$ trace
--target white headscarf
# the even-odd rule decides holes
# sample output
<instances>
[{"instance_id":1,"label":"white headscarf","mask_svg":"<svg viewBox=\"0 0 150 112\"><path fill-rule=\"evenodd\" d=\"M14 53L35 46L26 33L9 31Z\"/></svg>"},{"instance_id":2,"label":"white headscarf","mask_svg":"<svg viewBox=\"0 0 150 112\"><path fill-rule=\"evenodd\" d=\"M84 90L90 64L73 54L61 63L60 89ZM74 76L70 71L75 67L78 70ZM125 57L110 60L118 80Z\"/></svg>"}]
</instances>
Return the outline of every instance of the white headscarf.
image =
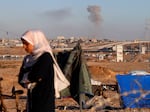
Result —
<instances>
[{"instance_id":1,"label":"white headscarf","mask_svg":"<svg viewBox=\"0 0 150 112\"><path fill-rule=\"evenodd\" d=\"M40 31L34 30L30 31L27 31L21 38L25 40L34 46L34 48L32 54L36 60L43 52L49 52L52 56L52 53L53 55L52 50L46 38L45 39L45 35Z\"/></svg>"},{"instance_id":2,"label":"white headscarf","mask_svg":"<svg viewBox=\"0 0 150 112\"><path fill-rule=\"evenodd\" d=\"M45 52L49 52L53 59L54 63L53 65L54 69L54 80L55 90L55 94L56 98L60 97L60 91L66 88L70 85L69 82L64 75L59 66L57 62L54 57L53 53L48 41L47 40L45 36L41 31L35 30L32 30L25 32L21 38L22 39L26 40L28 42L34 46L33 53L32 51L33 59L35 60Z\"/></svg>"}]
</instances>

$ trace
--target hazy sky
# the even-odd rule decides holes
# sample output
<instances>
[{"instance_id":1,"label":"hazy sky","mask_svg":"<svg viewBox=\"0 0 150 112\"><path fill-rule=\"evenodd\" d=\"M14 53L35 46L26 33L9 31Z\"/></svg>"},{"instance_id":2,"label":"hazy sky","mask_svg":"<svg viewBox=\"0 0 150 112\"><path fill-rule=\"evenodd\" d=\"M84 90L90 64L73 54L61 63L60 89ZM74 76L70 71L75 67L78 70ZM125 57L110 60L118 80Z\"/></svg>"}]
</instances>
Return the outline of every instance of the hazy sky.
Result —
<instances>
[{"instance_id":1,"label":"hazy sky","mask_svg":"<svg viewBox=\"0 0 150 112\"><path fill-rule=\"evenodd\" d=\"M0 7L0 37L18 37L28 29L39 29L43 31L48 38L55 38L58 36L64 36L68 38L71 37L76 37L80 36L85 37L85 36L90 38L95 37L99 39L104 39L104 38L108 39L117 40L130 40L137 39L141 40L146 39L150 36L150 0L1 0Z\"/></svg>"}]
</instances>

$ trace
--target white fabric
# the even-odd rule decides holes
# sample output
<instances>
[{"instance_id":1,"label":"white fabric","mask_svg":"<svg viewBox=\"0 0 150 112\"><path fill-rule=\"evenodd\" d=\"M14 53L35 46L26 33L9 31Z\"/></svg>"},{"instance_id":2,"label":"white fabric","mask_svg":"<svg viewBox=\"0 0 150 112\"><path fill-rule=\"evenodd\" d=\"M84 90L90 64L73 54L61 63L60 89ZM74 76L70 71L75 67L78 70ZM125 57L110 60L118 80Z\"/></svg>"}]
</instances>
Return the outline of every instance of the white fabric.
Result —
<instances>
[{"instance_id":1,"label":"white fabric","mask_svg":"<svg viewBox=\"0 0 150 112\"><path fill-rule=\"evenodd\" d=\"M150 73L147 72L142 70L133 70L135 71L130 71L129 74L134 75L150 75Z\"/></svg>"},{"instance_id":2,"label":"white fabric","mask_svg":"<svg viewBox=\"0 0 150 112\"><path fill-rule=\"evenodd\" d=\"M32 55L34 60L35 60L45 52L49 52L53 59L54 63L53 65L54 69L54 78L55 92L55 96L56 98L60 97L60 91L66 88L70 85L69 81L67 80L60 68L57 62L54 57L52 50L47 40L46 39L44 34L40 31L35 30L31 30L31 31L26 32L21 38L25 40L34 46L34 49L32 54L30 55Z\"/></svg>"}]
</instances>

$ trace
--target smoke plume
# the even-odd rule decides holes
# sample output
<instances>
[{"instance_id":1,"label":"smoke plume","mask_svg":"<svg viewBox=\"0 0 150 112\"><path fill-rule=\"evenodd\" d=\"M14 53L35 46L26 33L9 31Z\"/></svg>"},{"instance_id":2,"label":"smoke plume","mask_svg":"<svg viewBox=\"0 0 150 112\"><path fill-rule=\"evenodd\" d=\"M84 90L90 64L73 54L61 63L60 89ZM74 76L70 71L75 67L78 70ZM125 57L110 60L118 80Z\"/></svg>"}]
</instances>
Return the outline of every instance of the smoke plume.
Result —
<instances>
[{"instance_id":1,"label":"smoke plume","mask_svg":"<svg viewBox=\"0 0 150 112\"><path fill-rule=\"evenodd\" d=\"M90 21L97 25L99 25L102 20L102 18L100 14L101 10L101 8L99 6L95 5L90 5L92 6L88 6L87 11L90 13L89 18Z\"/></svg>"}]
</instances>

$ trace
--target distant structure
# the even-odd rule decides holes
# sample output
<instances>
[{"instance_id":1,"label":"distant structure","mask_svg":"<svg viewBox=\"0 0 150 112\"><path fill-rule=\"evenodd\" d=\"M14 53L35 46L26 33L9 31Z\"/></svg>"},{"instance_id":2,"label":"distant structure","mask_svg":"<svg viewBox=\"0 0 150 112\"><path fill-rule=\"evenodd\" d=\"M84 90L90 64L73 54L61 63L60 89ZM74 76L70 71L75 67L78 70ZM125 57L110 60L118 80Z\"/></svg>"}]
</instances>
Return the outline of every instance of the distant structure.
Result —
<instances>
[{"instance_id":1,"label":"distant structure","mask_svg":"<svg viewBox=\"0 0 150 112\"><path fill-rule=\"evenodd\" d=\"M123 45L116 45L116 56L117 54L116 58L117 57L116 61L119 62L123 62Z\"/></svg>"},{"instance_id":2,"label":"distant structure","mask_svg":"<svg viewBox=\"0 0 150 112\"><path fill-rule=\"evenodd\" d=\"M145 28L145 33L144 37L145 35L145 40L149 40L150 38L149 39L150 35L150 19L146 19Z\"/></svg>"},{"instance_id":3,"label":"distant structure","mask_svg":"<svg viewBox=\"0 0 150 112\"><path fill-rule=\"evenodd\" d=\"M145 26L145 32L144 37L145 35L145 40L146 40L150 41L150 19L148 19L150 18L146 19ZM147 44L147 50L149 54L150 48L150 43Z\"/></svg>"},{"instance_id":4,"label":"distant structure","mask_svg":"<svg viewBox=\"0 0 150 112\"><path fill-rule=\"evenodd\" d=\"M147 47L143 46L141 48L141 54L145 54L146 52L146 48Z\"/></svg>"}]
</instances>

